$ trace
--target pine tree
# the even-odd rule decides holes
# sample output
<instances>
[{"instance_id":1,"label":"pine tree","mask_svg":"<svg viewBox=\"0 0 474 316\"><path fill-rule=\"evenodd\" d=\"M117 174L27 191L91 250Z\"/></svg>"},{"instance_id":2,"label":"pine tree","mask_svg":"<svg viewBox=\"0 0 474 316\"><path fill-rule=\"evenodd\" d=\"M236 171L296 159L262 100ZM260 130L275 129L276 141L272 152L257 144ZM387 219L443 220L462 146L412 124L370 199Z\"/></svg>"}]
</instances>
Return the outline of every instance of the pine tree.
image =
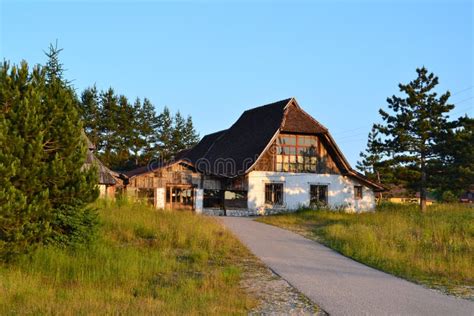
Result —
<instances>
[{"instance_id":1,"label":"pine tree","mask_svg":"<svg viewBox=\"0 0 474 316\"><path fill-rule=\"evenodd\" d=\"M174 115L173 122L172 136L170 146L170 154L173 155L185 149L186 149L186 145L184 143L184 135L186 124L186 122L182 116L179 111Z\"/></svg>"},{"instance_id":2,"label":"pine tree","mask_svg":"<svg viewBox=\"0 0 474 316\"><path fill-rule=\"evenodd\" d=\"M158 115L156 132L157 138L157 143L155 147L155 151L159 154L159 158L162 160L167 160L171 157L172 153L171 147L173 136L173 119L169 110L166 106L165 106L162 112Z\"/></svg>"},{"instance_id":3,"label":"pine tree","mask_svg":"<svg viewBox=\"0 0 474 316\"><path fill-rule=\"evenodd\" d=\"M137 166L141 165L142 161L141 158L143 150L147 144L145 140L142 135L142 124L146 124L145 121L142 106L141 100L137 97L133 106L135 115L133 123L134 129L134 133L131 142L131 147L130 149L132 153L134 161L134 165Z\"/></svg>"},{"instance_id":4,"label":"pine tree","mask_svg":"<svg viewBox=\"0 0 474 316\"><path fill-rule=\"evenodd\" d=\"M92 87L88 88L83 91L81 95L80 106L80 112L85 132L91 142L96 146L96 150L100 150L102 143L100 142L101 138L100 132L101 120L100 114L101 110L100 105L100 100L98 92L95 85Z\"/></svg>"},{"instance_id":5,"label":"pine tree","mask_svg":"<svg viewBox=\"0 0 474 316\"><path fill-rule=\"evenodd\" d=\"M368 136L368 139L366 151L360 153L361 160L357 162L356 167L368 177L369 179L380 182L380 174L378 168L382 161L383 157L382 152L380 146L380 140L378 137L378 132L374 126Z\"/></svg>"},{"instance_id":6,"label":"pine tree","mask_svg":"<svg viewBox=\"0 0 474 316\"><path fill-rule=\"evenodd\" d=\"M444 130L436 146L436 150L438 154L438 158L431 167L430 173L432 186L438 194L440 198L445 194L454 196L458 196L464 191L468 189L474 182L474 119L465 116L451 123L451 128Z\"/></svg>"},{"instance_id":7,"label":"pine tree","mask_svg":"<svg viewBox=\"0 0 474 316\"><path fill-rule=\"evenodd\" d=\"M191 116L188 116L186 120L185 129L184 127L183 136L183 140L184 146L185 148L189 148L193 146L199 142L199 136L194 127L193 121Z\"/></svg>"},{"instance_id":8,"label":"pine tree","mask_svg":"<svg viewBox=\"0 0 474 316\"><path fill-rule=\"evenodd\" d=\"M404 167L411 179L410 184L418 186L420 194L420 210L425 212L426 206L427 183L429 166L436 156L436 144L442 132L447 129L449 125L446 114L455 107L447 102L451 93L447 92L438 97L437 93L432 91L438 83L438 78L424 67L416 70L419 77L405 85L399 84L400 91L406 94L405 98L394 96L387 99L389 109L394 113L391 114L381 109L380 113L384 122L375 126L378 131L385 136L381 144L386 155L391 158L391 162L394 167Z\"/></svg>"},{"instance_id":9,"label":"pine tree","mask_svg":"<svg viewBox=\"0 0 474 316\"><path fill-rule=\"evenodd\" d=\"M0 70L0 148L0 244L0 251L3 259L27 251L39 244L52 243L60 245L67 245L86 242L92 238L96 222L96 212L86 206L97 197L97 174L95 169L84 170L83 166L86 156L87 146L82 133L77 97L71 87L63 78L63 70L58 57L60 50L50 46L48 62L45 67L37 66L30 73L27 64L10 67L5 61Z\"/></svg>"},{"instance_id":10,"label":"pine tree","mask_svg":"<svg viewBox=\"0 0 474 316\"><path fill-rule=\"evenodd\" d=\"M159 158L166 161L179 151L189 148L197 143L199 139L190 116L185 119L178 111L174 117L166 106L159 115L156 114L154 106L149 99L144 98L143 104L138 97L132 106L125 96L117 96L112 88L98 93L96 88L92 87L83 91L80 104L81 114L84 124L86 133L95 144L98 150L97 155L103 163L115 170L125 170L144 165L153 158Z\"/></svg>"},{"instance_id":11,"label":"pine tree","mask_svg":"<svg viewBox=\"0 0 474 316\"><path fill-rule=\"evenodd\" d=\"M159 120L156 114L155 109L153 105L148 98L144 98L143 106L141 108L138 116L139 120L138 125L137 123L138 131L137 131L142 141L142 146L141 150L142 154L140 158L140 164L145 164L153 158L156 154L154 150L155 146L158 141L157 137L156 130L159 124Z\"/></svg>"},{"instance_id":12,"label":"pine tree","mask_svg":"<svg viewBox=\"0 0 474 316\"><path fill-rule=\"evenodd\" d=\"M5 61L0 68L0 184L0 258L9 259L16 254L28 251L37 244L45 241L49 235L50 223L48 212L51 208L48 189L42 182L41 175L48 171L43 161L48 154L43 150L44 136L42 120L45 113L41 103L44 98L44 88L46 80L45 71L38 66L29 73L28 65L24 62L19 66L11 66Z\"/></svg>"},{"instance_id":13,"label":"pine tree","mask_svg":"<svg viewBox=\"0 0 474 316\"><path fill-rule=\"evenodd\" d=\"M117 136L118 129L121 128L116 124L118 109L118 98L112 88L110 88L106 91L102 91L100 94L101 111L100 116L100 127L99 131L101 136L100 144L99 159L106 165L113 168L119 165L116 160L116 144L118 143Z\"/></svg>"},{"instance_id":14,"label":"pine tree","mask_svg":"<svg viewBox=\"0 0 474 316\"><path fill-rule=\"evenodd\" d=\"M129 103L127 98L122 94L118 99L118 105L115 123L118 128L116 129L115 133L116 137L115 138L114 151L116 155L115 162L116 166L118 167L122 166L127 169L134 167L134 162L129 149L132 147L135 131L135 119L136 115L134 107Z\"/></svg>"},{"instance_id":15,"label":"pine tree","mask_svg":"<svg viewBox=\"0 0 474 316\"><path fill-rule=\"evenodd\" d=\"M63 69L58 57L61 50L50 47L46 69L47 82L45 88L45 94L42 103L42 108L45 113L44 119L47 123L43 141L43 151L47 153L46 161L47 173L42 174L42 182L47 186L51 208L51 234L46 241L64 245L89 241L96 224L96 212L87 205L98 197L97 183L97 169L84 170L83 166L86 158L87 144L82 133L82 126L79 113L77 96L67 81L63 80Z\"/></svg>"}]
</instances>

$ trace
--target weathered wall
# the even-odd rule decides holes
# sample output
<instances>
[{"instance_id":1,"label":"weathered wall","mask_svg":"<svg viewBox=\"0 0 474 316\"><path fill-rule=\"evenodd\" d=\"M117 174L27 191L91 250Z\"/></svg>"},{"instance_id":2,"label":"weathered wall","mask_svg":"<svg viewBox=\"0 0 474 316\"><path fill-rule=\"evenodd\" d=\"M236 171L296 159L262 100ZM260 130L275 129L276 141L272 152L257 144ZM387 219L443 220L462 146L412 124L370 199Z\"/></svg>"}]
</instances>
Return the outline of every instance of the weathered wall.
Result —
<instances>
[{"instance_id":1,"label":"weathered wall","mask_svg":"<svg viewBox=\"0 0 474 316\"><path fill-rule=\"evenodd\" d=\"M284 206L273 208L273 211L277 212L281 209L289 209L293 210L304 205L309 205L310 197L309 189L311 184L319 184L328 185L328 205L334 208L343 207L347 210L357 212L373 210L375 207L375 197L373 192L370 188L363 186L363 198L359 200L354 199L354 185L361 185L357 182L347 177L339 175L327 174L291 173L257 171L253 171L248 174L248 183L249 187L248 196L248 206L249 210L259 213L268 213L265 209L272 208L265 205L265 183L272 182L280 182L284 184Z\"/></svg>"},{"instance_id":2,"label":"weathered wall","mask_svg":"<svg viewBox=\"0 0 474 316\"><path fill-rule=\"evenodd\" d=\"M178 163L173 165L156 170L148 173L133 177L128 184L128 188L163 188L170 184L187 184L197 186L199 186L201 182L201 174L194 172L189 168Z\"/></svg>"},{"instance_id":3,"label":"weathered wall","mask_svg":"<svg viewBox=\"0 0 474 316\"><path fill-rule=\"evenodd\" d=\"M115 197L115 186L111 185L98 184L99 191L99 195L101 198L114 199Z\"/></svg>"}]
</instances>

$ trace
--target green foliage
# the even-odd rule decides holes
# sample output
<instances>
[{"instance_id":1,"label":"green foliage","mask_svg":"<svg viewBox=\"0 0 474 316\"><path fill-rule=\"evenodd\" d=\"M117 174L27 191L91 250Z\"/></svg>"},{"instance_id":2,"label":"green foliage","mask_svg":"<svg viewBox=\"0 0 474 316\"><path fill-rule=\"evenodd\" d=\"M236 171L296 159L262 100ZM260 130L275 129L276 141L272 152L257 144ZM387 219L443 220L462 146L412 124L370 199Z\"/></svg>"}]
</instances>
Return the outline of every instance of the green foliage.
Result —
<instances>
[{"instance_id":1,"label":"green foliage","mask_svg":"<svg viewBox=\"0 0 474 316\"><path fill-rule=\"evenodd\" d=\"M255 303L240 287L241 265L249 263L250 254L241 243L213 218L197 216L189 212L158 212L150 206L123 201L118 205L109 201L99 200L92 207L99 210L102 227L97 241L88 249L60 249L53 247L42 247L33 252L31 256L22 256L14 263L0 265L0 314L119 314L132 315L139 314L174 315L225 315L246 313Z\"/></svg>"},{"instance_id":2,"label":"green foliage","mask_svg":"<svg viewBox=\"0 0 474 316\"><path fill-rule=\"evenodd\" d=\"M438 78L424 67L416 70L418 77L409 83L399 85L400 91L404 93L404 97L393 96L387 100L390 113L382 109L379 111L383 121L382 125L376 123L370 135L366 152L361 154L362 161L358 165L359 169L364 172L370 177L376 170L381 176L382 182L391 186L403 186L409 191L420 192L422 211L425 207L427 189L439 189L442 183L448 184L449 175L444 174L449 170L453 172L457 186L467 188L466 185L472 183L472 159L468 159L468 154L473 154L472 135L464 135L466 128L459 130L460 121L456 120L450 122L448 114L455 106L448 102L451 93L447 92L439 96L434 90L438 84ZM456 179L463 170L470 176L465 176L463 182ZM451 145L459 147L460 151L452 154Z\"/></svg>"},{"instance_id":3,"label":"green foliage","mask_svg":"<svg viewBox=\"0 0 474 316\"><path fill-rule=\"evenodd\" d=\"M467 117L461 117L454 122L455 128L444 130L436 146L436 150L438 154L437 158L431 165L429 170L431 187L442 194L446 191L455 194L458 198L460 194L467 190L474 182L474 119Z\"/></svg>"},{"instance_id":4,"label":"green foliage","mask_svg":"<svg viewBox=\"0 0 474 316\"><path fill-rule=\"evenodd\" d=\"M178 111L174 117L166 106L159 115L156 114L154 105L146 97L142 103L138 97L132 105L125 96L116 94L112 87L105 91L99 92L94 86L83 91L80 104L82 118L84 122L86 133L91 141L96 145L98 158L105 164L113 169L120 170L126 170L145 165L152 159L168 160L176 153L197 143L198 137L193 125L192 118L188 116L186 121Z\"/></svg>"},{"instance_id":5,"label":"green foliage","mask_svg":"<svg viewBox=\"0 0 474 316\"><path fill-rule=\"evenodd\" d=\"M454 194L452 191L446 190L448 191L444 191L442 194L441 200L446 203L454 203L458 201L458 195Z\"/></svg>"},{"instance_id":6,"label":"green foliage","mask_svg":"<svg viewBox=\"0 0 474 316\"><path fill-rule=\"evenodd\" d=\"M463 287L474 285L474 250L472 246L474 242L474 209L468 205L456 204L441 204L429 206L425 215L419 212L416 205L406 205L383 203L374 212L355 214L327 211L304 210L296 213L265 217L260 218L259 221L297 231L317 240L351 258L384 271L431 286L442 286L454 291Z\"/></svg>"},{"instance_id":7,"label":"green foliage","mask_svg":"<svg viewBox=\"0 0 474 316\"><path fill-rule=\"evenodd\" d=\"M156 149L159 154L159 156L166 160L170 158L172 154L172 150L169 146L172 144L174 131L173 124L173 119L168 107L165 106L162 112L158 115L157 134L157 138Z\"/></svg>"},{"instance_id":8,"label":"green foliage","mask_svg":"<svg viewBox=\"0 0 474 316\"><path fill-rule=\"evenodd\" d=\"M74 91L62 77L63 73L58 56L60 51L51 46L48 54L49 60L45 67L37 66L30 71L25 61L19 66L12 66L5 61L0 68L0 162L0 254L2 259L9 259L20 253L27 252L39 244L50 243L68 245L88 240L94 235L91 230L94 226L94 212L85 206L97 197L97 175L94 169L86 170L82 169L85 159L87 150L77 107L77 100Z\"/></svg>"}]
</instances>

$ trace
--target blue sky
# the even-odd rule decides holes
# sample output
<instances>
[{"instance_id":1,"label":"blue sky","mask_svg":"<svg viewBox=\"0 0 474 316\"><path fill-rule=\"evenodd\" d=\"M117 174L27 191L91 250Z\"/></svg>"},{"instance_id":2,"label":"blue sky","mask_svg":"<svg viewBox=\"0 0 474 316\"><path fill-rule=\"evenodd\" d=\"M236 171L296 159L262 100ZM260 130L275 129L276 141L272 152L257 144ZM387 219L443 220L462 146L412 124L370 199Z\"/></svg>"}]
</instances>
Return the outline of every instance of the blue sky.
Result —
<instances>
[{"instance_id":1,"label":"blue sky","mask_svg":"<svg viewBox=\"0 0 474 316\"><path fill-rule=\"evenodd\" d=\"M100 89L111 87L130 98L148 97L160 111L165 104L173 111L180 110L183 114L192 115L198 132L202 135L229 127L245 109L293 96L297 99L300 105L330 130L350 162L354 165L366 144L367 135L373 123L379 120L378 109L386 106L386 98L399 92L396 84L414 79L416 67L425 66L440 77L439 92L449 89L454 94L451 100L456 103L456 116L466 113L473 116L473 72L473 1L467 1L254 1L180 1L176 2L166 1L75 1L21 1L0 0L0 51L2 57L16 63L24 59L33 64L44 62L43 50L57 39L63 50L62 60L67 70L66 75L79 91L95 83Z\"/></svg>"}]
</instances>

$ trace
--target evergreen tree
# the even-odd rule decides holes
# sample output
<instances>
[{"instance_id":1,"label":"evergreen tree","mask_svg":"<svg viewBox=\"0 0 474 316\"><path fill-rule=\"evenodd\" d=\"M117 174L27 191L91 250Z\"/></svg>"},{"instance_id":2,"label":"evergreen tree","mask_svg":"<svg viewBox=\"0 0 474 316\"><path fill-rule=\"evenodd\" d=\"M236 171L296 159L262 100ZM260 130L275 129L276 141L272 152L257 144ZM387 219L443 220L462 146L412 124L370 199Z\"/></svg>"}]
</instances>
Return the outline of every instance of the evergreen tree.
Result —
<instances>
[{"instance_id":1,"label":"evergreen tree","mask_svg":"<svg viewBox=\"0 0 474 316\"><path fill-rule=\"evenodd\" d=\"M199 136L194 127L193 121L191 116L187 116L186 122L183 133L183 140L184 146L185 148L189 148L195 145L199 142Z\"/></svg>"},{"instance_id":2,"label":"evergreen tree","mask_svg":"<svg viewBox=\"0 0 474 316\"><path fill-rule=\"evenodd\" d=\"M157 142L155 148L155 152L157 152L160 159L164 160L168 160L171 156L174 150L171 147L173 136L173 130L174 132L173 123L173 119L169 110L166 106L165 106L162 112L158 115L157 122L156 132L157 138Z\"/></svg>"},{"instance_id":3,"label":"evergreen tree","mask_svg":"<svg viewBox=\"0 0 474 316\"><path fill-rule=\"evenodd\" d=\"M186 125L186 121L185 120L182 116L179 111L174 115L173 120L173 125L171 142L169 147L171 156L185 149L186 149L186 144L184 142L184 134Z\"/></svg>"},{"instance_id":4,"label":"evergreen tree","mask_svg":"<svg viewBox=\"0 0 474 316\"><path fill-rule=\"evenodd\" d=\"M96 221L96 212L87 205L98 197L97 182L97 169L84 170L83 166L85 161L87 150L87 144L82 133L82 126L78 108L78 99L72 87L63 78L63 69L58 57L61 50L51 47L47 54L48 60L45 71L47 80L42 101L43 119L46 123L43 141L43 150L47 155L43 161L47 169L46 173L41 175L42 181L47 188L51 207L51 221L50 226L51 234L46 241L66 245L71 243L84 242L90 240Z\"/></svg>"},{"instance_id":5,"label":"evergreen tree","mask_svg":"<svg viewBox=\"0 0 474 316\"><path fill-rule=\"evenodd\" d=\"M405 98L394 96L387 99L389 109L393 112L391 114L381 109L380 113L384 123L375 125L377 131L386 136L380 144L393 167L398 168L402 167L407 173L409 184L419 188L420 196L420 211L426 211L426 195L428 183L428 177L427 173L430 165L437 156L436 145L442 132L450 126L446 114L455 107L447 102L451 93L447 92L438 97L437 93L432 91L438 83L438 78L424 67L416 70L419 77L405 85L399 84L400 91L406 94Z\"/></svg>"},{"instance_id":6,"label":"evergreen tree","mask_svg":"<svg viewBox=\"0 0 474 316\"><path fill-rule=\"evenodd\" d=\"M117 136L119 127L116 122L118 110L118 98L112 88L110 88L106 91L102 91L100 95L101 110L100 117L100 127L99 131L101 136L100 139L100 146L99 159L106 165L112 168L116 168L119 164L116 160L116 144L118 143Z\"/></svg>"},{"instance_id":7,"label":"evergreen tree","mask_svg":"<svg viewBox=\"0 0 474 316\"><path fill-rule=\"evenodd\" d=\"M60 51L51 46L47 55L49 59L45 67L37 66L30 73L27 64L11 67L6 61L0 69L0 148L0 245L1 258L8 258L16 254L27 251L38 244L51 243L62 245L67 245L86 242L92 238L96 222L96 212L86 206L97 197L97 174L95 169L85 170L83 169L87 147L82 131L77 98L73 90L63 78L63 70L58 57Z\"/></svg>"},{"instance_id":8,"label":"evergreen tree","mask_svg":"<svg viewBox=\"0 0 474 316\"><path fill-rule=\"evenodd\" d=\"M431 166L430 175L431 175L430 182L440 198L447 195L456 197L469 188L474 182L474 119L466 116L460 118L452 123L451 127L442 132L441 136L436 146L438 157Z\"/></svg>"},{"instance_id":9,"label":"evergreen tree","mask_svg":"<svg viewBox=\"0 0 474 316\"><path fill-rule=\"evenodd\" d=\"M118 99L118 105L115 122L116 126L118 127L115 132L116 136L114 146L114 152L116 156L115 161L115 167L125 166L126 169L134 167L134 162L130 152L132 145L135 132L135 119L136 115L134 107L129 103L127 98L123 95L120 95Z\"/></svg>"},{"instance_id":10,"label":"evergreen tree","mask_svg":"<svg viewBox=\"0 0 474 316\"><path fill-rule=\"evenodd\" d=\"M190 115L185 120L179 112L173 116L166 106L158 116L150 99L145 98L143 103L137 98L132 106L126 97L116 95L112 88L98 93L95 86L83 91L80 104L81 116L84 121L85 130L90 140L94 142L98 151L97 156L105 164L113 169L120 170L125 170L144 165L154 157L158 157L164 160L169 160L175 153L192 146L198 142L198 136L195 130Z\"/></svg>"},{"instance_id":11,"label":"evergreen tree","mask_svg":"<svg viewBox=\"0 0 474 316\"><path fill-rule=\"evenodd\" d=\"M370 179L374 181L380 181L380 174L378 168L380 167L383 157L381 149L379 145L380 141L378 138L378 132L374 126L368 136L368 139L366 151L360 153L361 160L357 162L356 168L362 172Z\"/></svg>"},{"instance_id":12,"label":"evergreen tree","mask_svg":"<svg viewBox=\"0 0 474 316\"><path fill-rule=\"evenodd\" d=\"M50 221L48 212L51 208L48 189L42 182L40 175L47 173L46 165L42 161L47 155L43 149L44 137L41 121L44 115L41 101L44 97L45 71L38 66L34 68L30 74L26 61L19 66L10 67L9 63L4 62L0 69L0 184L0 258L9 259L16 254L28 251L35 245L42 242L48 237L50 228Z\"/></svg>"},{"instance_id":13,"label":"evergreen tree","mask_svg":"<svg viewBox=\"0 0 474 316\"><path fill-rule=\"evenodd\" d=\"M159 120L156 114L155 109L153 105L149 99L145 98L142 106L139 113L138 117L139 121L137 124L138 130L137 132L142 140L142 146L141 150L142 154L139 163L136 165L141 165L145 164L156 155L154 148L158 141L157 137L156 130L159 124Z\"/></svg>"},{"instance_id":14,"label":"evergreen tree","mask_svg":"<svg viewBox=\"0 0 474 316\"><path fill-rule=\"evenodd\" d=\"M146 124L144 116L141 102L139 98L136 98L133 106L135 115L133 124L134 126L134 132L131 143L131 147L130 149L132 153L134 161L134 166L138 166L142 164L142 153L143 149L147 145L146 141L142 136L142 124ZM153 128L152 131L153 134Z\"/></svg>"},{"instance_id":15,"label":"evergreen tree","mask_svg":"<svg viewBox=\"0 0 474 316\"><path fill-rule=\"evenodd\" d=\"M97 150L100 150L102 143L100 142L101 138L100 136L101 118L100 114L101 112L100 104L100 100L96 86L85 89L81 95L80 106L80 111L83 124L86 134L91 142L95 145Z\"/></svg>"}]
</instances>

